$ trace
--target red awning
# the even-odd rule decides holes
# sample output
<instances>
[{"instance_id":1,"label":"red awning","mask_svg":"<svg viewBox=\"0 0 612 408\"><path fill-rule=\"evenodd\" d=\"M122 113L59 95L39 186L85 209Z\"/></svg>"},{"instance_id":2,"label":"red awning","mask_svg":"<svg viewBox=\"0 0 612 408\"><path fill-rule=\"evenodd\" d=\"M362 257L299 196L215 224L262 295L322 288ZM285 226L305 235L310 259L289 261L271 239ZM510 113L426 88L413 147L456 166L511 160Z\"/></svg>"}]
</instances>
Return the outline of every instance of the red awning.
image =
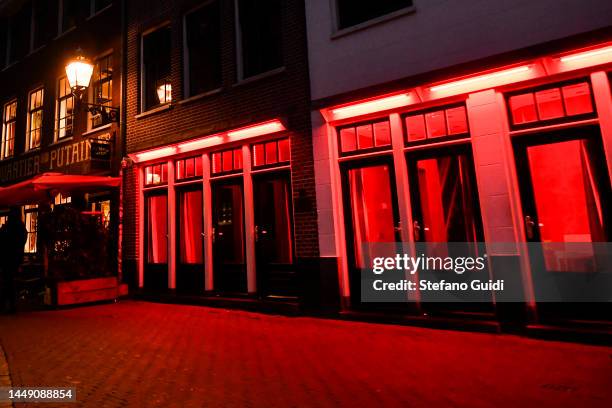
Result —
<instances>
[{"instance_id":1,"label":"red awning","mask_svg":"<svg viewBox=\"0 0 612 408\"><path fill-rule=\"evenodd\" d=\"M98 190L102 188L117 187L120 185L120 178L116 177L77 175L72 175L57 173L44 173L28 180L11 185L0 189L0 206L8 206L28 204L33 204L41 201L50 200L53 195L59 192L66 194L74 192L85 192Z\"/></svg>"}]
</instances>

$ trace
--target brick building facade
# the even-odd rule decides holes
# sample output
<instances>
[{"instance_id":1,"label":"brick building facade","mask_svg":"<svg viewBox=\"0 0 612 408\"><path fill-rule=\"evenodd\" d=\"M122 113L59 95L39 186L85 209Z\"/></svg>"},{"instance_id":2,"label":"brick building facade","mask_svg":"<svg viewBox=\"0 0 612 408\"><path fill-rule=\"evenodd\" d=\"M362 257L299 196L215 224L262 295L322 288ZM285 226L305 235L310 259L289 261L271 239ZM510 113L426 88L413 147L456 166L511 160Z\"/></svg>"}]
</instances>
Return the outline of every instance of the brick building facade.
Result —
<instances>
[{"instance_id":1,"label":"brick building facade","mask_svg":"<svg viewBox=\"0 0 612 408\"><path fill-rule=\"evenodd\" d=\"M8 187L49 172L67 175L99 175L108 176L118 174L121 155L121 138L119 125L98 114L90 112L78 103L70 88L65 69L68 60L74 57L78 48L92 61L94 69L90 87L81 97L81 102L119 107L121 95L121 2L98 0L71 2L66 0L38 1L0 1L0 109L2 109L0 171L0 187ZM2 207L21 206L23 218L28 230L25 270L41 270L42 252L37 247L37 227L38 201L16 198L12 202L10 198L2 202ZM102 216L106 225L110 225L115 238L118 231L119 189L111 189L85 193L85 204L88 210ZM71 193L64 191L62 196L53 194L50 198L52 206L69 202ZM96 148L102 146L111 150L101 155ZM112 257L116 256L117 248L115 244ZM6 213L1 213L0 221L4 220Z\"/></svg>"},{"instance_id":2,"label":"brick building facade","mask_svg":"<svg viewBox=\"0 0 612 408\"><path fill-rule=\"evenodd\" d=\"M160 161L171 167L178 166L176 159L197 155L197 166L209 166L215 152L229 148L242 148L253 153L253 143L273 139L289 139L291 160L287 169L290 173L292 239L294 246L289 268L293 273L305 265L317 268L318 246L310 120L304 6L303 1L272 2L274 8L280 6L280 12L267 17L256 13L251 16L247 12L252 3L221 0L210 2L185 1L167 2L132 1L128 4L127 53L127 153L133 160L124 174L124 274L133 286L147 286L147 250L151 250L151 235L145 225L150 221L143 218L148 212L146 201L148 178L147 167ZM180 249L186 239L176 227L174 208L179 205L177 195L180 188L176 176L163 192L167 195L169 243L162 260L170 289L176 288L176 276L181 277L181 267L177 265ZM249 66L241 47L241 29L253 29L262 36L271 35L261 25L254 28L249 19L264 18L266 26L277 25L280 57L271 51L269 57L273 62L260 61ZM217 68L209 87L200 91L193 91L191 78L210 73L208 67L201 73L187 62L190 46L208 54ZM253 255L255 226L247 214L244 235L248 274L248 288L242 287L238 292L259 293ZM218 290L212 278L212 238L205 236L204 250L197 249L198 274L206 277L206 288L200 286L195 293ZM262 134L239 142L227 137L234 130L280 119L285 130L268 135ZM163 90L170 90L156 106L148 107L146 75L156 70L163 70ZM181 143L198 140L204 144L222 133L225 141L182 154ZM210 208L204 210L202 236L219 233L212 230L215 216ZM245 211L249 212L259 198L248 199L251 176L245 176ZM204 208L210 191L211 169L204 169ZM155 37L156 44L170 43L153 51L148 48L149 38ZM161 65L151 62L147 53L157 53L157 58L168 59ZM168 47L169 55L163 57L158 49ZM206 42L205 35L212 36L214 40ZM193 32L194 43L188 43ZM155 69L149 70L151 64L157 64ZM296 294L296 286L288 291ZM203 283L196 278L197 287ZM238 7L244 7L241 15Z\"/></svg>"}]
</instances>

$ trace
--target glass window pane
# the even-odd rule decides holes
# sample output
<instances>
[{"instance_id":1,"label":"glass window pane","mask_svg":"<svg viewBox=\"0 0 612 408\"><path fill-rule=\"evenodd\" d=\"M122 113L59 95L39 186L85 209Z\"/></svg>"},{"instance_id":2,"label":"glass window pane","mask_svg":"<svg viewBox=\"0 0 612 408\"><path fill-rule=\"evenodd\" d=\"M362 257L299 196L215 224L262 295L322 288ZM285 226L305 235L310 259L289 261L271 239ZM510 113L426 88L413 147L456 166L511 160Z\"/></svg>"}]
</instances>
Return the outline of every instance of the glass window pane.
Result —
<instances>
[{"instance_id":1,"label":"glass window pane","mask_svg":"<svg viewBox=\"0 0 612 408\"><path fill-rule=\"evenodd\" d=\"M425 242L477 242L477 223L476 219L477 209L473 198L477 196L476 186L472 185L473 175L473 170L467 156L463 154L441 156L429 159L422 159L417 162L417 170L419 198L422 215L422 231Z\"/></svg>"},{"instance_id":2,"label":"glass window pane","mask_svg":"<svg viewBox=\"0 0 612 408\"><path fill-rule=\"evenodd\" d=\"M217 152L212 154L212 172L214 173L218 173L222 171L221 160L221 153Z\"/></svg>"},{"instance_id":3,"label":"glass window pane","mask_svg":"<svg viewBox=\"0 0 612 408\"><path fill-rule=\"evenodd\" d=\"M378 122L373 124L374 131L375 145L378 146L384 146L392 144L391 143L390 130L389 121L384 121L382 122Z\"/></svg>"},{"instance_id":4,"label":"glass window pane","mask_svg":"<svg viewBox=\"0 0 612 408\"><path fill-rule=\"evenodd\" d=\"M265 164L265 160L264 145L262 144L256 144L253 149L254 151L254 165L256 166L260 166Z\"/></svg>"},{"instance_id":5,"label":"glass window pane","mask_svg":"<svg viewBox=\"0 0 612 408\"><path fill-rule=\"evenodd\" d=\"M242 153L241 149L235 149L234 152L234 161L233 166L234 170L239 170L243 168L242 163Z\"/></svg>"},{"instance_id":6,"label":"glass window pane","mask_svg":"<svg viewBox=\"0 0 612 408\"><path fill-rule=\"evenodd\" d=\"M444 111L436 111L434 112L430 112L425 114L425 119L427 128L427 132L428 138L439 137L446 136L447 132L446 129L445 116Z\"/></svg>"},{"instance_id":7,"label":"glass window pane","mask_svg":"<svg viewBox=\"0 0 612 408\"><path fill-rule=\"evenodd\" d=\"M545 243L585 243L607 241L601 202L602 192L597 184L599 169L592 159L591 152L594 148L587 140L573 140L569 141L528 147L527 152L537 216L538 229L541 241ZM579 252L570 252L557 245L543 245L546 269L557 271L588 272L597 270L593 249L586 245Z\"/></svg>"},{"instance_id":8,"label":"glass window pane","mask_svg":"<svg viewBox=\"0 0 612 408\"><path fill-rule=\"evenodd\" d=\"M195 159L195 176L200 177L203 175L202 157L200 156L196 156Z\"/></svg>"},{"instance_id":9,"label":"glass window pane","mask_svg":"<svg viewBox=\"0 0 612 408\"><path fill-rule=\"evenodd\" d=\"M203 244L202 240L203 226L202 192L198 190L186 191L180 193L179 202L179 227L180 235L179 239L180 251L180 262L183 264L201 264L203 261Z\"/></svg>"},{"instance_id":10,"label":"glass window pane","mask_svg":"<svg viewBox=\"0 0 612 408\"><path fill-rule=\"evenodd\" d=\"M388 165L378 165L364 168L352 169L348 171L349 195L353 229L354 257L357 267L364 267L365 259L369 258L369 254L364 252L370 252L372 248L371 244L381 242L395 242L395 219L393 211L393 202L389 169Z\"/></svg>"},{"instance_id":11,"label":"glass window pane","mask_svg":"<svg viewBox=\"0 0 612 408\"><path fill-rule=\"evenodd\" d=\"M563 117L564 116L563 105L561 99L561 94L559 88L552 89L536 92L535 95L540 120L545 120Z\"/></svg>"},{"instance_id":12,"label":"glass window pane","mask_svg":"<svg viewBox=\"0 0 612 408\"><path fill-rule=\"evenodd\" d=\"M468 131L468 126L466 114L465 107L461 106L456 108L446 109L446 117L448 128L448 134L451 135L467 133Z\"/></svg>"},{"instance_id":13,"label":"glass window pane","mask_svg":"<svg viewBox=\"0 0 612 408\"><path fill-rule=\"evenodd\" d=\"M591 97L590 88L587 83L581 83L579 84L564 86L562 90L567 115L574 115L585 114L593 112L593 109Z\"/></svg>"},{"instance_id":14,"label":"glass window pane","mask_svg":"<svg viewBox=\"0 0 612 408\"><path fill-rule=\"evenodd\" d=\"M163 264L167 263L167 235L168 231L167 224L167 195L159 196L151 196L147 197L148 218L147 221L147 262L151 264Z\"/></svg>"},{"instance_id":15,"label":"glass window pane","mask_svg":"<svg viewBox=\"0 0 612 408\"><path fill-rule=\"evenodd\" d=\"M513 124L519 124L533 122L538 120L533 93L525 93L527 94L517 95L510 97L509 101L512 117Z\"/></svg>"},{"instance_id":16,"label":"glass window pane","mask_svg":"<svg viewBox=\"0 0 612 408\"><path fill-rule=\"evenodd\" d=\"M373 148L373 132L371 123L366 125L358 126L357 128L357 132L358 148L361 149Z\"/></svg>"},{"instance_id":17,"label":"glass window pane","mask_svg":"<svg viewBox=\"0 0 612 408\"><path fill-rule=\"evenodd\" d=\"M353 151L357 149L356 133L354 126L349 128L345 128L340 130L340 136L341 148L342 152L348 152Z\"/></svg>"},{"instance_id":18,"label":"glass window pane","mask_svg":"<svg viewBox=\"0 0 612 408\"><path fill-rule=\"evenodd\" d=\"M176 176L177 180L179 180L185 178L185 160L177 160L176 163Z\"/></svg>"},{"instance_id":19,"label":"glass window pane","mask_svg":"<svg viewBox=\"0 0 612 408\"><path fill-rule=\"evenodd\" d=\"M230 150L222 152L223 171L232 171L233 169L233 155L231 150Z\"/></svg>"},{"instance_id":20,"label":"glass window pane","mask_svg":"<svg viewBox=\"0 0 612 408\"><path fill-rule=\"evenodd\" d=\"M266 164L272 164L277 163L277 145L275 141L273 142L269 142L265 144L266 154Z\"/></svg>"},{"instance_id":21,"label":"glass window pane","mask_svg":"<svg viewBox=\"0 0 612 408\"><path fill-rule=\"evenodd\" d=\"M278 146L279 162L286 162L290 161L290 148L289 139L283 139L278 142Z\"/></svg>"},{"instance_id":22,"label":"glass window pane","mask_svg":"<svg viewBox=\"0 0 612 408\"><path fill-rule=\"evenodd\" d=\"M411 115L406 117L405 120L407 132L407 141L410 142L426 139L426 133L424 116L420 114L418 115Z\"/></svg>"},{"instance_id":23,"label":"glass window pane","mask_svg":"<svg viewBox=\"0 0 612 408\"><path fill-rule=\"evenodd\" d=\"M194 166L194 159L192 158L187 158L189 159L185 159L185 177L188 178L194 177L195 173Z\"/></svg>"}]
</instances>

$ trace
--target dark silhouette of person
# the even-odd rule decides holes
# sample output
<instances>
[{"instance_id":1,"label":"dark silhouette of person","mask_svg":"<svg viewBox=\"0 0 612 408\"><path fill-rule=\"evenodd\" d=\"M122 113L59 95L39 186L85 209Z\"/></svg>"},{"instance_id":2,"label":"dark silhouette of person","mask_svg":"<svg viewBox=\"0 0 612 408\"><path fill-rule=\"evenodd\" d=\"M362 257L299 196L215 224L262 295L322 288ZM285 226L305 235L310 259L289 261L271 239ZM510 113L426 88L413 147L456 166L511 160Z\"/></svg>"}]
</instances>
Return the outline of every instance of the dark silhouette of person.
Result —
<instances>
[{"instance_id":1,"label":"dark silhouette of person","mask_svg":"<svg viewBox=\"0 0 612 408\"><path fill-rule=\"evenodd\" d=\"M6 222L0 230L0 245L2 245L1 263L3 287L2 302L6 307L9 313L15 313L17 296L16 291L15 280L19 267L23 261L24 253L24 248L27 238L27 230L21 218L21 212L19 207L11 208Z\"/></svg>"}]
</instances>

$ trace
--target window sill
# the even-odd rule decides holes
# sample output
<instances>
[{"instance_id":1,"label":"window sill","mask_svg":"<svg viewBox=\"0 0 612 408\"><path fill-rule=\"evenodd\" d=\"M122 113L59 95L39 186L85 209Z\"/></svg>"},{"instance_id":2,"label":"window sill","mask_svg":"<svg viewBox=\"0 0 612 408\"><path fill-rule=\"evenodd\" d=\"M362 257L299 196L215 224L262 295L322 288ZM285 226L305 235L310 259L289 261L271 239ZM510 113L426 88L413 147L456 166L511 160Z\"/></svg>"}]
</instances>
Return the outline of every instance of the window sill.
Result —
<instances>
[{"instance_id":1,"label":"window sill","mask_svg":"<svg viewBox=\"0 0 612 408\"><path fill-rule=\"evenodd\" d=\"M10 63L3 68L2 71L6 71L17 65L22 60L17 60Z\"/></svg>"},{"instance_id":2,"label":"window sill","mask_svg":"<svg viewBox=\"0 0 612 408\"><path fill-rule=\"evenodd\" d=\"M82 137L86 137L92 134L98 133L98 132L106 130L111 128L112 124L113 123L109 123L95 128L93 128L81 134Z\"/></svg>"},{"instance_id":3,"label":"window sill","mask_svg":"<svg viewBox=\"0 0 612 408\"><path fill-rule=\"evenodd\" d=\"M70 135L72 136L64 137L65 138L55 140L55 141L48 145L50 147L56 146L68 141L72 141L74 137L74 135Z\"/></svg>"},{"instance_id":4,"label":"window sill","mask_svg":"<svg viewBox=\"0 0 612 408\"><path fill-rule=\"evenodd\" d=\"M44 44L30 51L26 56L26 58L31 56L35 54L41 50L46 47L46 44Z\"/></svg>"},{"instance_id":5,"label":"window sill","mask_svg":"<svg viewBox=\"0 0 612 408\"><path fill-rule=\"evenodd\" d=\"M283 65L282 67L276 68L272 70L268 71L240 80L232 85L233 87L237 87L261 80L270 77L277 75L284 72L286 68Z\"/></svg>"},{"instance_id":6,"label":"window sill","mask_svg":"<svg viewBox=\"0 0 612 408\"><path fill-rule=\"evenodd\" d=\"M150 109L134 116L135 119L139 119L143 118L162 112L169 110L173 107L172 103L168 103L158 107Z\"/></svg>"},{"instance_id":7,"label":"window sill","mask_svg":"<svg viewBox=\"0 0 612 408\"><path fill-rule=\"evenodd\" d=\"M221 87L212 90L195 95L179 101L178 100L177 105L182 105L187 104L206 98L206 97L218 94L222 91Z\"/></svg>"},{"instance_id":8,"label":"window sill","mask_svg":"<svg viewBox=\"0 0 612 408\"><path fill-rule=\"evenodd\" d=\"M74 26L62 32L57 35L54 39L55 40L56 40L66 35L75 30L76 30L76 26Z\"/></svg>"},{"instance_id":9,"label":"window sill","mask_svg":"<svg viewBox=\"0 0 612 408\"><path fill-rule=\"evenodd\" d=\"M90 20L94 18L108 10L112 8L113 4L112 2L111 4L96 12L95 12L88 17L87 16L86 20Z\"/></svg>"},{"instance_id":10,"label":"window sill","mask_svg":"<svg viewBox=\"0 0 612 408\"><path fill-rule=\"evenodd\" d=\"M409 14L413 14L416 10L415 6L410 6L394 12L380 16L375 18L358 24L350 27L339 29L332 33L330 38L333 40L353 33L359 31L364 30L373 26L384 23Z\"/></svg>"}]
</instances>

